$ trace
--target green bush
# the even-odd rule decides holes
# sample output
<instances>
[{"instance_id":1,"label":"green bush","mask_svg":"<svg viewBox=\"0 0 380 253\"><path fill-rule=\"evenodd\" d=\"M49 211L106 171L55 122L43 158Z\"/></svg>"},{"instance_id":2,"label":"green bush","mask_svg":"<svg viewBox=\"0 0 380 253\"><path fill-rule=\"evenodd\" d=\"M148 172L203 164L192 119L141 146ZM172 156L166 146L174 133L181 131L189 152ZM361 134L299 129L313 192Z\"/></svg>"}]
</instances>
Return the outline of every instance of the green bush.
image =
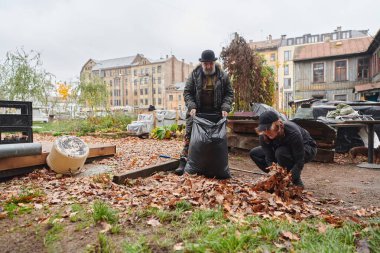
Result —
<instances>
[{"instance_id":1,"label":"green bush","mask_svg":"<svg viewBox=\"0 0 380 253\"><path fill-rule=\"evenodd\" d=\"M117 113L115 114L109 114L103 117L90 117L84 120L80 119L67 120L63 121L56 121L48 123L40 124L37 123L33 125L40 127L34 129L34 133L52 133L55 137L63 134L69 134L76 133L79 135L87 135L88 133L101 132L105 133L110 132L118 132L125 131L128 124L132 121L132 117L128 115L121 113Z\"/></svg>"}]
</instances>

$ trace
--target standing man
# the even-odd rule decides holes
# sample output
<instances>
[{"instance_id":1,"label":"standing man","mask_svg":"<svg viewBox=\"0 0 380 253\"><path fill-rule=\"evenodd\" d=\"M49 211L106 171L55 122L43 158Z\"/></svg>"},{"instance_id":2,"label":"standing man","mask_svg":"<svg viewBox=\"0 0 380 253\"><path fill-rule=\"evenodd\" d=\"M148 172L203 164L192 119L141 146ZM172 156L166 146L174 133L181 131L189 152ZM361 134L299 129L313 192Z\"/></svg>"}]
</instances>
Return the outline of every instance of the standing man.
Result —
<instances>
[{"instance_id":1,"label":"standing man","mask_svg":"<svg viewBox=\"0 0 380 253\"><path fill-rule=\"evenodd\" d=\"M253 148L250 152L250 157L260 169L267 173L269 171L268 167L272 165L273 162L277 163L291 172L294 185L304 187L303 183L300 176L305 163L312 161L316 155L317 149L316 143L307 131L293 122L289 121L284 122L279 118L278 114L272 111L266 111L259 116L259 126L255 129L259 135L260 146Z\"/></svg>"},{"instance_id":2,"label":"standing man","mask_svg":"<svg viewBox=\"0 0 380 253\"><path fill-rule=\"evenodd\" d=\"M233 100L233 92L228 75L223 71L220 65L215 62L217 59L212 49L203 51L199 60L201 64L196 67L189 76L184 89L184 99L188 110L186 118L186 130L184 147L181 154L180 163L179 167L174 171L178 175L182 175L187 161L188 153L193 121L192 118L197 112L204 113L221 113L223 117L226 117L230 111Z\"/></svg>"}]
</instances>

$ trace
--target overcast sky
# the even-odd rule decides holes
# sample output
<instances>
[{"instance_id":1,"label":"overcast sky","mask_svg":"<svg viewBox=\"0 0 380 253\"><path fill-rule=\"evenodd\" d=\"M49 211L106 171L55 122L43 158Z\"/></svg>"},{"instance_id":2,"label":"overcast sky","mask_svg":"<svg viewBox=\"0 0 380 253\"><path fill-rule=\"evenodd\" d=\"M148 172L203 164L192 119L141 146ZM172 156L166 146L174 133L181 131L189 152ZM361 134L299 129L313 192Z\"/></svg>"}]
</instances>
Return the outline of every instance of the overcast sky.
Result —
<instances>
[{"instance_id":1,"label":"overcast sky","mask_svg":"<svg viewBox=\"0 0 380 253\"><path fill-rule=\"evenodd\" d=\"M173 53L177 58L196 63L203 49L213 49L219 55L221 48L229 43L232 32L238 32L247 40L263 40L271 33L274 39L285 33L288 37L299 36L309 33L313 34L330 32L342 25L343 30L354 29L369 29L370 35L375 35L380 26L380 0L320 0L316 1L306 0L283 1L277 0L236 0L232 1L216 0L102 0L0 0L0 59L2 63L7 51L13 51L21 47L28 51L32 49L41 52L44 68L57 76L57 80L67 80L79 76L80 69L89 58L100 60L128 56L141 53L150 58L157 59Z\"/></svg>"}]
</instances>

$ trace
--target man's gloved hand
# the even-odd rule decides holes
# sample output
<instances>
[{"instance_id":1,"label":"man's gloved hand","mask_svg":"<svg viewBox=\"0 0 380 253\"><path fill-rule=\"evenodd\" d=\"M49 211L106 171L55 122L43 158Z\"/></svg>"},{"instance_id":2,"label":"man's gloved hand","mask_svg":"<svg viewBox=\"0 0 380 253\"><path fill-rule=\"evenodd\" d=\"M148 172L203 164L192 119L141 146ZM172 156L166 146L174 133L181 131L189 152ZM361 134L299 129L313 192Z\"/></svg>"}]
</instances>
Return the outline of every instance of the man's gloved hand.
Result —
<instances>
[{"instance_id":1,"label":"man's gloved hand","mask_svg":"<svg viewBox=\"0 0 380 253\"><path fill-rule=\"evenodd\" d=\"M189 114L190 114L190 116L194 117L196 113L196 109L192 109Z\"/></svg>"},{"instance_id":2,"label":"man's gloved hand","mask_svg":"<svg viewBox=\"0 0 380 253\"><path fill-rule=\"evenodd\" d=\"M228 116L228 112L224 111L222 111L222 117L227 117Z\"/></svg>"}]
</instances>

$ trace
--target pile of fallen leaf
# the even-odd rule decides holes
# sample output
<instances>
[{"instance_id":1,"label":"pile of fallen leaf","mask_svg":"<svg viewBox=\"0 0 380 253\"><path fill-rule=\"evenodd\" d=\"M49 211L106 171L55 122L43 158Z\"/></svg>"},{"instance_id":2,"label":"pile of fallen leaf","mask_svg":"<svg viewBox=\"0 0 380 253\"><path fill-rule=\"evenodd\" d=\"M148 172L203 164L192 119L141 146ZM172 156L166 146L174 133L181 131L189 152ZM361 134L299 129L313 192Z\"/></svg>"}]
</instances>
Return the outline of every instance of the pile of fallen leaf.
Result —
<instances>
[{"instance_id":1,"label":"pile of fallen leaf","mask_svg":"<svg viewBox=\"0 0 380 253\"><path fill-rule=\"evenodd\" d=\"M89 136L83 136L79 138L86 143L109 144L116 145L116 154L114 157L110 157L106 159L94 161L95 164L103 164L109 166L112 170L114 174L120 173L124 173L129 170L157 164L167 161L163 158L160 158L159 155L166 155L172 157L179 157L183 144L183 142L179 140L166 140L142 139L135 137L130 137L115 139L111 139ZM58 137L46 135L34 134L34 142L54 142Z\"/></svg>"},{"instance_id":2,"label":"pile of fallen leaf","mask_svg":"<svg viewBox=\"0 0 380 253\"><path fill-rule=\"evenodd\" d=\"M37 170L23 177L13 179L7 182L0 183L0 207L15 197L20 196L20 192L25 189L37 189L44 193L34 199L28 199L27 203L21 203L37 210L45 208L68 206L74 203L90 204L95 200L100 199L110 203L112 207L119 210L121 216L127 216L127 210L151 207L170 209L175 207L177 202L186 201L190 203L196 208L212 208L221 207L230 218L239 218L254 214L264 217L277 217L284 218L290 221L299 220L310 217L325 217L326 221L338 225L342 222L341 218L331 215L320 200L313 198L311 193L303 192L300 188L292 186L289 174L282 168L273 166L269 175L264 176L257 182L251 182L246 179L233 178L226 180L209 179L201 176L187 175L181 177L170 173L160 173L147 178L126 181L124 185L118 185L113 183L109 175L102 175L79 178L67 176L57 177L55 173L46 169ZM356 217L365 217L376 215L380 212L380 208L375 207L353 211L351 219L358 221ZM7 214L2 212L3 218Z\"/></svg>"},{"instance_id":3,"label":"pile of fallen leaf","mask_svg":"<svg viewBox=\"0 0 380 253\"><path fill-rule=\"evenodd\" d=\"M262 180L256 183L253 188L256 191L264 191L274 193L281 198L286 201L299 197L299 199L302 195L303 188L295 186L292 183L291 174L285 169L275 164L274 164L269 168L270 172L269 175Z\"/></svg>"}]
</instances>

